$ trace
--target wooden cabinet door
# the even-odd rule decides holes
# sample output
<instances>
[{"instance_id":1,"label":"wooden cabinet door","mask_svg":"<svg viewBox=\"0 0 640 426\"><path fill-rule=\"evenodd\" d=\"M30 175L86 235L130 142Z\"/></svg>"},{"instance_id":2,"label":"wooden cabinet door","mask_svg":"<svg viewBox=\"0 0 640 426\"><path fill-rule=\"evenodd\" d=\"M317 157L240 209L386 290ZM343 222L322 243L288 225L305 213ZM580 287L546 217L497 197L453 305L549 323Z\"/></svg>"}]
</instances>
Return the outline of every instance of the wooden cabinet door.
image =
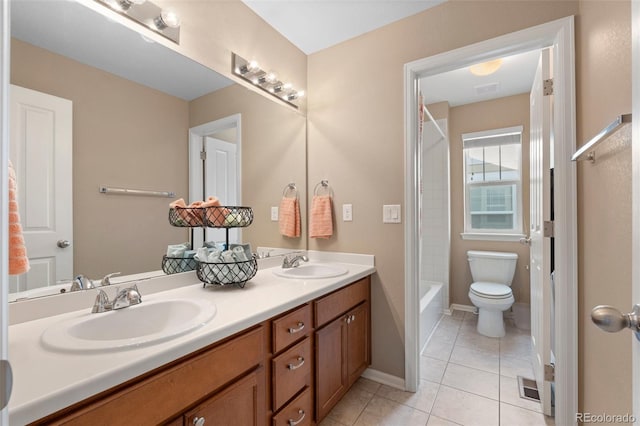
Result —
<instances>
[{"instance_id":1,"label":"wooden cabinet door","mask_svg":"<svg viewBox=\"0 0 640 426\"><path fill-rule=\"evenodd\" d=\"M369 315L369 306L367 301L349 312L347 315L348 320L347 333L348 337L347 352L347 363L348 385L351 386L361 375L370 363L370 338Z\"/></svg>"},{"instance_id":2,"label":"wooden cabinet door","mask_svg":"<svg viewBox=\"0 0 640 426\"><path fill-rule=\"evenodd\" d=\"M189 426L201 424L227 426L231 425L238 426L254 426L264 424L263 402L260 397L260 382L263 378L264 370L260 368L247 376L218 393L184 416L185 424Z\"/></svg>"},{"instance_id":3,"label":"wooden cabinet door","mask_svg":"<svg viewBox=\"0 0 640 426\"><path fill-rule=\"evenodd\" d=\"M345 393L348 387L346 365L347 330L346 317L339 317L315 333L316 363L316 420L318 421L326 416L331 409Z\"/></svg>"}]
</instances>

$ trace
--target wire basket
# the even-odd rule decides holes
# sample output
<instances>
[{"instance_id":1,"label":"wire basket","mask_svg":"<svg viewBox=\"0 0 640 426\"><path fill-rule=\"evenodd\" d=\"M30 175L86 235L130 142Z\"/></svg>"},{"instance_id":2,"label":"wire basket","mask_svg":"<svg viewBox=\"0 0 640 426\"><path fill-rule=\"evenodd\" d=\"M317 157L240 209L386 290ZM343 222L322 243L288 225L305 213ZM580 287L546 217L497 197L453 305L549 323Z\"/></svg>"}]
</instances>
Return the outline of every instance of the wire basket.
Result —
<instances>
[{"instance_id":1,"label":"wire basket","mask_svg":"<svg viewBox=\"0 0 640 426\"><path fill-rule=\"evenodd\" d=\"M178 273L187 272L191 271L196 270L197 266L197 260L193 258L187 258L167 257L165 254L162 259L162 269L164 273L168 275Z\"/></svg>"},{"instance_id":2,"label":"wire basket","mask_svg":"<svg viewBox=\"0 0 640 426\"><path fill-rule=\"evenodd\" d=\"M204 208L181 208L170 208L169 213L169 221L172 226L181 227L201 227L205 226L204 221Z\"/></svg>"},{"instance_id":3,"label":"wire basket","mask_svg":"<svg viewBox=\"0 0 640 426\"><path fill-rule=\"evenodd\" d=\"M226 228L245 227L250 226L254 218L253 211L250 207L234 206L221 206L219 207L210 207L204 208L204 224L208 227Z\"/></svg>"},{"instance_id":4,"label":"wire basket","mask_svg":"<svg viewBox=\"0 0 640 426\"><path fill-rule=\"evenodd\" d=\"M236 285L243 288L246 282L253 278L256 274L258 269L257 261L254 256L251 260L227 263L217 263L197 262L196 276L205 284L224 285Z\"/></svg>"},{"instance_id":5,"label":"wire basket","mask_svg":"<svg viewBox=\"0 0 640 426\"><path fill-rule=\"evenodd\" d=\"M171 225L178 227L203 227L226 228L245 227L250 226L254 218L253 211L250 207L232 206L214 206L216 207L174 208L170 208L169 213L169 221Z\"/></svg>"}]
</instances>

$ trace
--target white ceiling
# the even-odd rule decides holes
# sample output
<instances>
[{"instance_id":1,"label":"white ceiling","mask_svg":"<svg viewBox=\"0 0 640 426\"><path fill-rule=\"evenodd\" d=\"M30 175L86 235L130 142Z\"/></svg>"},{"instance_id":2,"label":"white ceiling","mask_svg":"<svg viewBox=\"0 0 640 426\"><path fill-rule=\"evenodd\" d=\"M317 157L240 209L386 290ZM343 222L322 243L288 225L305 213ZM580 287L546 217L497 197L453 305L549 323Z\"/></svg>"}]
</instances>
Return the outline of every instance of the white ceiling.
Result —
<instances>
[{"instance_id":1,"label":"white ceiling","mask_svg":"<svg viewBox=\"0 0 640 426\"><path fill-rule=\"evenodd\" d=\"M448 101L451 107L530 92L532 86L540 52L536 50L503 58L503 65L494 73L487 76L477 76L472 74L467 67L420 79L420 88L425 100L425 104L429 104L444 101ZM486 93L477 93L483 89L487 89Z\"/></svg>"},{"instance_id":2,"label":"white ceiling","mask_svg":"<svg viewBox=\"0 0 640 426\"><path fill-rule=\"evenodd\" d=\"M442 3L447 0L241 0L249 7L291 42L308 55L417 13Z\"/></svg>"}]
</instances>

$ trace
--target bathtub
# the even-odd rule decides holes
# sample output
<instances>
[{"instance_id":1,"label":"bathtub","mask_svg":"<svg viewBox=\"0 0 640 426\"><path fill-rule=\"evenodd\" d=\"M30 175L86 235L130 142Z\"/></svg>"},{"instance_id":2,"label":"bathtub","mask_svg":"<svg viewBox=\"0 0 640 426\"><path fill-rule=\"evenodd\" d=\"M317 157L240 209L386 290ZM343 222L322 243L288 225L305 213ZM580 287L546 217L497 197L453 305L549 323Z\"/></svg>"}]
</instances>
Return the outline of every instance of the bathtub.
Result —
<instances>
[{"instance_id":1,"label":"bathtub","mask_svg":"<svg viewBox=\"0 0 640 426\"><path fill-rule=\"evenodd\" d=\"M420 280L420 308L419 325L420 351L422 351L443 313L443 303L442 292L443 284L438 282Z\"/></svg>"}]
</instances>

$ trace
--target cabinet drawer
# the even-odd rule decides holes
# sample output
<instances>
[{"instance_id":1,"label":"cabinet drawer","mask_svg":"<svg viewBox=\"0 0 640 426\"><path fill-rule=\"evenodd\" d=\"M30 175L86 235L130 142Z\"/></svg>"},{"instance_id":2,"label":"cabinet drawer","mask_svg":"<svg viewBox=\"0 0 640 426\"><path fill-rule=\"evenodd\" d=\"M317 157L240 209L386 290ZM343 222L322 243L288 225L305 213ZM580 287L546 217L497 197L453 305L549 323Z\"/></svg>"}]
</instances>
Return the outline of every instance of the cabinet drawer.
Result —
<instances>
[{"instance_id":1,"label":"cabinet drawer","mask_svg":"<svg viewBox=\"0 0 640 426\"><path fill-rule=\"evenodd\" d=\"M353 284L336 291L314 302L315 324L316 328L320 327L362 302L369 299L369 289L370 277L366 277L358 281Z\"/></svg>"},{"instance_id":2,"label":"cabinet drawer","mask_svg":"<svg viewBox=\"0 0 640 426\"><path fill-rule=\"evenodd\" d=\"M311 339L307 336L305 339L272 360L272 384L273 410L276 411L297 393L305 387L311 385L312 354L311 347Z\"/></svg>"},{"instance_id":3,"label":"cabinet drawer","mask_svg":"<svg viewBox=\"0 0 640 426\"><path fill-rule=\"evenodd\" d=\"M306 426L311 425L312 422L313 412L311 388L307 388L307 389L282 409L278 414L273 416L273 426Z\"/></svg>"},{"instance_id":4,"label":"cabinet drawer","mask_svg":"<svg viewBox=\"0 0 640 426\"><path fill-rule=\"evenodd\" d=\"M311 305L304 305L296 310L277 319L272 322L273 349L273 353L279 352L293 343L304 337L312 327Z\"/></svg>"}]
</instances>

